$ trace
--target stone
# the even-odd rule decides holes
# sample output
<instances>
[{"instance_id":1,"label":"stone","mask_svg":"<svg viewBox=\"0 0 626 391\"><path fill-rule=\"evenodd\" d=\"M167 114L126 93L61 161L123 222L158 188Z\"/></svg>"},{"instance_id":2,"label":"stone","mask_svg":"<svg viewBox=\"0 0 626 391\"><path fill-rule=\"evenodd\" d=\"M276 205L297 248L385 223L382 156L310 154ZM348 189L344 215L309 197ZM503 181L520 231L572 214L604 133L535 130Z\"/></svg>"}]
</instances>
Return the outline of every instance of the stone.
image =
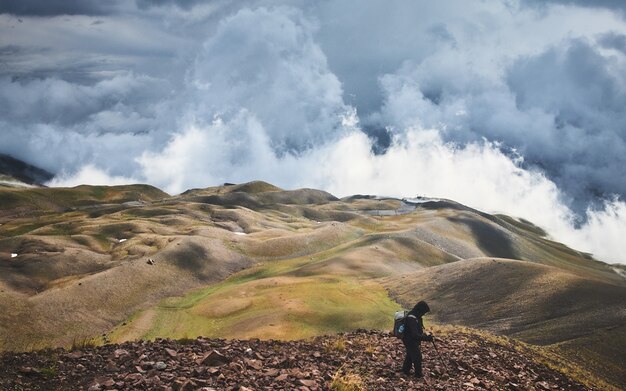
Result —
<instances>
[{"instance_id":1,"label":"stone","mask_svg":"<svg viewBox=\"0 0 626 391\"><path fill-rule=\"evenodd\" d=\"M127 350L123 349L116 349L113 354L114 358L119 359L120 357L129 355L129 353Z\"/></svg>"},{"instance_id":2,"label":"stone","mask_svg":"<svg viewBox=\"0 0 626 391\"><path fill-rule=\"evenodd\" d=\"M136 373L131 373L133 374L129 374L124 378L127 380L134 382L139 380L143 378L144 377L140 374Z\"/></svg>"},{"instance_id":3,"label":"stone","mask_svg":"<svg viewBox=\"0 0 626 391\"><path fill-rule=\"evenodd\" d=\"M211 352L204 355L201 359L197 361L197 363L209 366L219 366L224 365L230 362L228 358L216 350L212 350Z\"/></svg>"},{"instance_id":4,"label":"stone","mask_svg":"<svg viewBox=\"0 0 626 391\"><path fill-rule=\"evenodd\" d=\"M22 366L24 367L20 367L18 371L23 374L32 375L32 374L36 374L37 372L34 368L26 366Z\"/></svg>"},{"instance_id":5,"label":"stone","mask_svg":"<svg viewBox=\"0 0 626 391\"><path fill-rule=\"evenodd\" d=\"M248 359L245 360L246 365L256 370L260 370L263 366L262 362L258 360Z\"/></svg>"},{"instance_id":6,"label":"stone","mask_svg":"<svg viewBox=\"0 0 626 391\"><path fill-rule=\"evenodd\" d=\"M73 359L79 359L83 357L83 353L79 351L75 351L67 354L67 357Z\"/></svg>"}]
</instances>

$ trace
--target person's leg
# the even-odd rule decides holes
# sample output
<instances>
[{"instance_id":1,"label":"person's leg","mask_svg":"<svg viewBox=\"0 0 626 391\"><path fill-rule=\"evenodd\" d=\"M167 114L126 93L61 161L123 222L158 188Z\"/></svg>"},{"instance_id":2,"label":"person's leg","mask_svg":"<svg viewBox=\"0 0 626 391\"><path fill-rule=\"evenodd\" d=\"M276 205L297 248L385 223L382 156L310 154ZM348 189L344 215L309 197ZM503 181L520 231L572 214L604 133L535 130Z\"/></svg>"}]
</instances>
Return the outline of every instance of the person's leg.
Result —
<instances>
[{"instance_id":1,"label":"person's leg","mask_svg":"<svg viewBox=\"0 0 626 391\"><path fill-rule=\"evenodd\" d=\"M407 375L411 374L410 373L411 368L413 364L409 350L409 344L407 344L404 340L403 343L405 347L405 357L402 369L402 372Z\"/></svg>"},{"instance_id":2,"label":"person's leg","mask_svg":"<svg viewBox=\"0 0 626 391\"><path fill-rule=\"evenodd\" d=\"M408 350L405 355L404 363L403 364L402 371L406 376L410 375L410 371L413 364L410 354L409 355Z\"/></svg>"},{"instance_id":3,"label":"person's leg","mask_svg":"<svg viewBox=\"0 0 626 391\"><path fill-rule=\"evenodd\" d=\"M421 377L423 376L422 367L422 356L421 349L419 345L417 345L417 348L413 357L412 356L412 361L414 366L415 372L415 376L417 377Z\"/></svg>"},{"instance_id":4,"label":"person's leg","mask_svg":"<svg viewBox=\"0 0 626 391\"><path fill-rule=\"evenodd\" d=\"M406 350L406 355L403 368L403 372L408 375L410 374L411 366L414 366L416 370L416 376L418 373L417 371L419 367L421 370L421 355L419 349L419 343L412 341L404 342ZM420 365L415 361L419 359L420 361Z\"/></svg>"}]
</instances>

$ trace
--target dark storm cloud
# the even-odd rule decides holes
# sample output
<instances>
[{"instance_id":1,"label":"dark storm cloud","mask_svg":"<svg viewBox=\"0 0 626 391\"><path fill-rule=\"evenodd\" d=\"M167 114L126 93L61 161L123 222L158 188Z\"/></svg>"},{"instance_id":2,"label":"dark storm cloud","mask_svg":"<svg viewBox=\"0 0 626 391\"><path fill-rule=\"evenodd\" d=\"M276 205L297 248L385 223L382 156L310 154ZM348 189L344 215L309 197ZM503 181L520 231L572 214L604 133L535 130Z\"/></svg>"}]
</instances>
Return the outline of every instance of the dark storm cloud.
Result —
<instances>
[{"instance_id":1,"label":"dark storm cloud","mask_svg":"<svg viewBox=\"0 0 626 391\"><path fill-rule=\"evenodd\" d=\"M606 8L619 11L623 13L626 12L626 2L622 0L523 0L522 3L534 6L543 7L550 4L558 4L571 6L575 6L595 8Z\"/></svg>"},{"instance_id":2,"label":"dark storm cloud","mask_svg":"<svg viewBox=\"0 0 626 391\"><path fill-rule=\"evenodd\" d=\"M524 167L534 167L546 172L570 200L570 205L579 213L584 213L590 202L616 194L622 197L626 196L626 77L624 70L625 59L619 56L604 55L594 42L580 39L564 40L538 54L521 56L505 68L503 80L493 79L492 72L481 73L480 69L462 68L454 62L462 53L455 49L443 57L438 56L423 62L406 64L403 70L383 77L382 84L385 95L385 103L378 119L380 125L392 124L398 133L414 124L429 128L445 128L443 134L446 140L460 144L485 139L500 142L504 150L512 150L524 157Z\"/></svg>"},{"instance_id":3,"label":"dark storm cloud","mask_svg":"<svg viewBox=\"0 0 626 391\"><path fill-rule=\"evenodd\" d=\"M77 15L104 15L114 13L120 1L114 0L101 1L99 0L3 0L0 4L0 13L4 13L16 15L31 16Z\"/></svg>"},{"instance_id":4,"label":"dark storm cloud","mask_svg":"<svg viewBox=\"0 0 626 391\"><path fill-rule=\"evenodd\" d=\"M189 9L198 4L203 2L203 0L136 0L137 5L140 9L144 9L152 7L156 7L166 5L175 5L183 9Z\"/></svg>"},{"instance_id":5,"label":"dark storm cloud","mask_svg":"<svg viewBox=\"0 0 626 391\"><path fill-rule=\"evenodd\" d=\"M3 55L4 56L12 56L18 54L24 50L20 47L16 45L6 45L0 47L0 62Z\"/></svg>"},{"instance_id":6,"label":"dark storm cloud","mask_svg":"<svg viewBox=\"0 0 626 391\"><path fill-rule=\"evenodd\" d=\"M100 113L115 111L143 112L146 101L150 100L156 94L165 94L164 87L159 81L145 77L138 77L131 74L99 82L94 85L81 85L51 78L23 80L4 78L0 79L0 118L9 122L24 124L44 123L49 125L72 126L85 123L92 119Z\"/></svg>"},{"instance_id":7,"label":"dark storm cloud","mask_svg":"<svg viewBox=\"0 0 626 391\"><path fill-rule=\"evenodd\" d=\"M611 32L601 36L599 42L604 48L613 49L619 51L626 56L626 34L620 34Z\"/></svg>"},{"instance_id":8,"label":"dark storm cloud","mask_svg":"<svg viewBox=\"0 0 626 391\"><path fill-rule=\"evenodd\" d=\"M507 81L520 109L529 112L534 110L549 114L553 119L553 125L527 132L522 143L516 142L524 155L532 161L539 162L563 188L580 200L589 200L593 195L626 194L626 181L615 179L624 177L626 164L626 79L622 62L615 62L612 58L602 56L594 46L583 40L574 40L561 47L551 49L538 56L519 60L509 70ZM533 134L541 136L534 139Z\"/></svg>"}]
</instances>

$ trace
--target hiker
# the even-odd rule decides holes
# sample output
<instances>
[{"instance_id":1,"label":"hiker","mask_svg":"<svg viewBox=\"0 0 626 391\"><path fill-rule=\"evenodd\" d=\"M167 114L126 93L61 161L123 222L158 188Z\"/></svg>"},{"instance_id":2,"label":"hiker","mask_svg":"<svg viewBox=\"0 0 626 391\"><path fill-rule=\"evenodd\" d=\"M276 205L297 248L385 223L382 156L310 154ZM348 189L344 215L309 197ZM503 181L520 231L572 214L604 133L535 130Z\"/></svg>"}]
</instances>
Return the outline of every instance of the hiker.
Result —
<instances>
[{"instance_id":1,"label":"hiker","mask_svg":"<svg viewBox=\"0 0 626 391\"><path fill-rule=\"evenodd\" d=\"M413 364L415 371L415 377L420 378L423 376L422 369L422 357L420 345L421 341L433 341L433 336L424 334L422 317L431 310L425 301L419 301L407 315L405 323L405 329L402 340L406 350L406 356L403 364L402 371L405 375L410 376L411 367Z\"/></svg>"}]
</instances>

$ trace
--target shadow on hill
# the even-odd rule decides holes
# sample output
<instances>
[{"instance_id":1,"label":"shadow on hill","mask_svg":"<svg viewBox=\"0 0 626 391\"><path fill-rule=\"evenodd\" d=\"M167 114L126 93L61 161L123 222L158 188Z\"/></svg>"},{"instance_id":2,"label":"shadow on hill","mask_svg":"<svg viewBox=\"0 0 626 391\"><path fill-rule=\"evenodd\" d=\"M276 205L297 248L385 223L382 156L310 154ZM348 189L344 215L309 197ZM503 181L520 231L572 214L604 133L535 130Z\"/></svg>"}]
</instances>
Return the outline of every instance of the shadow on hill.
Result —
<instances>
[{"instance_id":1,"label":"shadow on hill","mask_svg":"<svg viewBox=\"0 0 626 391\"><path fill-rule=\"evenodd\" d=\"M447 219L452 222L463 224L470 228L478 243L478 245L488 256L493 257L515 259L520 258L514 249L512 242L508 235L489 224L479 220L462 217L448 217Z\"/></svg>"},{"instance_id":2,"label":"shadow on hill","mask_svg":"<svg viewBox=\"0 0 626 391\"><path fill-rule=\"evenodd\" d=\"M191 196L186 198L188 201L193 202L216 205L228 208L244 207L253 210L259 211L264 209L273 210L279 209L281 205L318 205L338 200L335 197L325 192L309 189L301 189L292 191L275 191L263 193L251 194L243 192L233 192L216 195L205 195Z\"/></svg>"},{"instance_id":3,"label":"shadow on hill","mask_svg":"<svg viewBox=\"0 0 626 391\"><path fill-rule=\"evenodd\" d=\"M239 192L228 193L219 195L197 196L187 198L189 201L194 202L209 204L233 208L239 206L245 207L249 209L256 210L260 209L263 205L254 197L247 193Z\"/></svg>"},{"instance_id":4,"label":"shadow on hill","mask_svg":"<svg viewBox=\"0 0 626 391\"><path fill-rule=\"evenodd\" d=\"M465 211L478 212L478 211L460 204L450 201L440 200L438 201L432 201L422 202L417 204L420 208L430 210L437 210L448 209Z\"/></svg>"},{"instance_id":5,"label":"shadow on hill","mask_svg":"<svg viewBox=\"0 0 626 391\"><path fill-rule=\"evenodd\" d=\"M194 273L199 273L203 272L205 260L208 258L208 253L205 248L195 243L188 243L183 248L175 250L171 254L172 259L174 264L180 268L190 271Z\"/></svg>"}]
</instances>

